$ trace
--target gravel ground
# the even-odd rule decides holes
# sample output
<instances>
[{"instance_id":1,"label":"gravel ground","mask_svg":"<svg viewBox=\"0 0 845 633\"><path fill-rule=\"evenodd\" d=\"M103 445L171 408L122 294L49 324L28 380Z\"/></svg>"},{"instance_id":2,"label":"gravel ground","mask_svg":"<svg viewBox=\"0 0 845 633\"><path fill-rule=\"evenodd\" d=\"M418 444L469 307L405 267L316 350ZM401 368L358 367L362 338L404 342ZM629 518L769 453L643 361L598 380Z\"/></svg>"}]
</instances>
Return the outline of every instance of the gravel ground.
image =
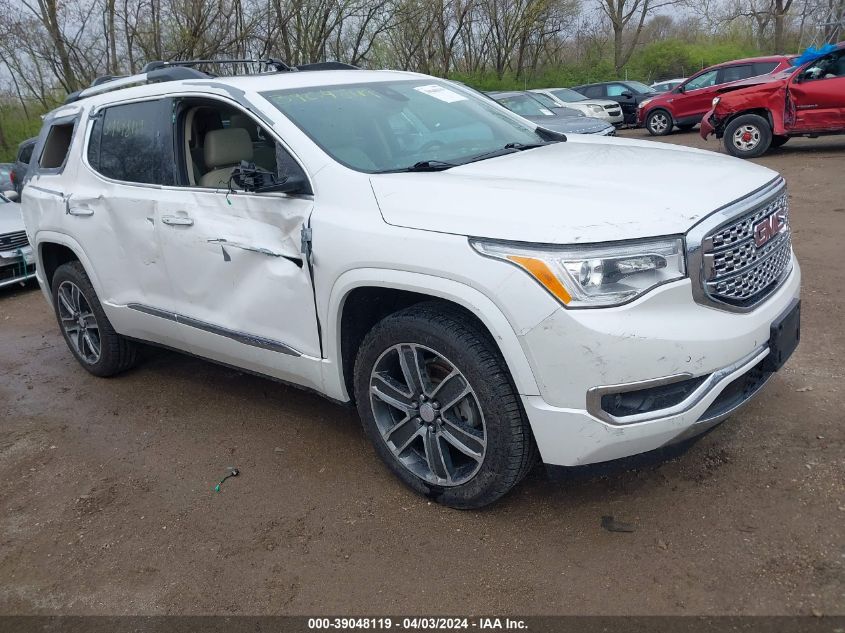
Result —
<instances>
[{"instance_id":1,"label":"gravel ground","mask_svg":"<svg viewBox=\"0 0 845 633\"><path fill-rule=\"evenodd\" d=\"M815 140L796 140L758 161L783 173L790 183L795 247L804 271L802 346L752 405L672 460L612 474L592 473L551 483L539 468L505 500L481 512L459 512L434 505L406 490L377 460L351 410L276 383L174 353L150 350L139 368L115 379L95 379L76 365L60 336L53 316L36 287L0 291L0 480L0 613L7 614L447 614L845 614L845 429L843 423L845 240L845 137ZM633 533L611 533L600 527L603 514L634 525ZM671 135L666 141L712 148L693 133ZM242 475L225 482L219 495L211 491L228 466L238 466ZM626 131L623 136L644 138L643 131ZM660 191L661 173L654 173L655 193Z\"/></svg>"}]
</instances>

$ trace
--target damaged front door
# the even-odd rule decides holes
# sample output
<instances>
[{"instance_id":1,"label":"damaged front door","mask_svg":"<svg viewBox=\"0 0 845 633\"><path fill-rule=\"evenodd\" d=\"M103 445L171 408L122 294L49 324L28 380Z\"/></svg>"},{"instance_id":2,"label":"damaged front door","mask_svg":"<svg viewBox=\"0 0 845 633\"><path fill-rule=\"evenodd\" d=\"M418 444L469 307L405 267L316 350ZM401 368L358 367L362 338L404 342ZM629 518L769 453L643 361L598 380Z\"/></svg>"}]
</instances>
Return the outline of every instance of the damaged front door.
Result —
<instances>
[{"instance_id":1,"label":"damaged front door","mask_svg":"<svg viewBox=\"0 0 845 633\"><path fill-rule=\"evenodd\" d=\"M320 358L318 329L308 265L300 251L300 235L313 207L312 195L260 194L229 190L231 169L242 161L273 160L272 152L267 156L269 137L248 132L243 113L237 121L233 112L200 106L185 109L179 121L203 120L203 124L187 131L183 157L193 175L185 187L159 208L159 236L174 294L170 306L182 328L189 352L296 382L302 382L302 360Z\"/></svg>"},{"instance_id":2,"label":"damaged front door","mask_svg":"<svg viewBox=\"0 0 845 633\"><path fill-rule=\"evenodd\" d=\"M174 291L172 306L182 324L191 352L236 364L245 356L252 359L259 371L278 369L277 362L290 366L290 358L276 358L275 355L319 357L320 353L310 277L298 244L300 233L313 205L311 200L271 194L263 195L214 191L185 190L186 199L160 209L160 232L166 264Z\"/></svg>"},{"instance_id":3,"label":"damaged front door","mask_svg":"<svg viewBox=\"0 0 845 633\"><path fill-rule=\"evenodd\" d=\"M845 125L845 51L840 50L813 62L796 74L790 83L788 106L794 108L794 123L791 129L795 131L818 132L842 129Z\"/></svg>"}]
</instances>

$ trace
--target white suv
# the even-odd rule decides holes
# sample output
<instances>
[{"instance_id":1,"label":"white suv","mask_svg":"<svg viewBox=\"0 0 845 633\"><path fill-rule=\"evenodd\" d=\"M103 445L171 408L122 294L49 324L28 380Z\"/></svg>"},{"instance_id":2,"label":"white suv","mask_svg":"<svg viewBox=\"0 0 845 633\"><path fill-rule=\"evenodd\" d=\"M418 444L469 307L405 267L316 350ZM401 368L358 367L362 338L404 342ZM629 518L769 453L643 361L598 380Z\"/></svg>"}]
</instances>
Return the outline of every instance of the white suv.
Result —
<instances>
[{"instance_id":1,"label":"white suv","mask_svg":"<svg viewBox=\"0 0 845 633\"><path fill-rule=\"evenodd\" d=\"M539 456L547 465L576 466L642 453L699 434L722 420L751 398L798 344L800 272L791 249L785 183L774 171L729 157L671 145L593 136L563 136L536 127L468 88L416 73L316 68L225 78L159 62L140 75L98 83L47 115L40 135L22 200L28 235L37 252L37 276L72 353L89 373L108 377L133 366L137 342L152 342L310 389L338 402L355 403L376 451L394 473L413 489L453 508L479 507L501 497L523 477ZM663 175L659 191L652 185L655 171Z\"/></svg>"}]
</instances>

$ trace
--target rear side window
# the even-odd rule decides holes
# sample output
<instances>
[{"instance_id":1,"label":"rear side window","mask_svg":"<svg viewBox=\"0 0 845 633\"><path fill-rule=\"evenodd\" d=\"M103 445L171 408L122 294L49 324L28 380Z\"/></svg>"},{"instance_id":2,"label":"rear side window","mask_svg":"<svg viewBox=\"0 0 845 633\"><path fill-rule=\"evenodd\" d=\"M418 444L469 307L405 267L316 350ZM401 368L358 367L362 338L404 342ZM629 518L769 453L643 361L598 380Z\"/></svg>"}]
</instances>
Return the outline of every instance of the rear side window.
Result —
<instances>
[{"instance_id":1,"label":"rear side window","mask_svg":"<svg viewBox=\"0 0 845 633\"><path fill-rule=\"evenodd\" d=\"M34 147L34 143L29 143L20 148L17 160L20 162L28 164L31 159Z\"/></svg>"},{"instance_id":2,"label":"rear side window","mask_svg":"<svg viewBox=\"0 0 845 633\"><path fill-rule=\"evenodd\" d=\"M62 168L66 160L73 135L74 127L74 122L52 125L47 135L39 161L39 167L43 169L57 169Z\"/></svg>"},{"instance_id":3,"label":"rear side window","mask_svg":"<svg viewBox=\"0 0 845 633\"><path fill-rule=\"evenodd\" d=\"M719 83L728 83L748 78L757 74L752 63L734 66L726 67L722 69L722 75Z\"/></svg>"},{"instance_id":4,"label":"rear side window","mask_svg":"<svg viewBox=\"0 0 845 633\"><path fill-rule=\"evenodd\" d=\"M589 98L600 98L604 96L602 86L588 86L588 87L581 89L580 92Z\"/></svg>"},{"instance_id":5,"label":"rear side window","mask_svg":"<svg viewBox=\"0 0 845 633\"><path fill-rule=\"evenodd\" d=\"M754 64L755 69L754 74L759 75L769 74L775 70L779 64L778 62L759 62Z\"/></svg>"},{"instance_id":6,"label":"rear side window","mask_svg":"<svg viewBox=\"0 0 845 633\"><path fill-rule=\"evenodd\" d=\"M172 102L168 99L155 100L108 107L98 112L93 124L88 149L88 162L99 173L112 179L143 184L176 185L175 162L173 147Z\"/></svg>"}]
</instances>

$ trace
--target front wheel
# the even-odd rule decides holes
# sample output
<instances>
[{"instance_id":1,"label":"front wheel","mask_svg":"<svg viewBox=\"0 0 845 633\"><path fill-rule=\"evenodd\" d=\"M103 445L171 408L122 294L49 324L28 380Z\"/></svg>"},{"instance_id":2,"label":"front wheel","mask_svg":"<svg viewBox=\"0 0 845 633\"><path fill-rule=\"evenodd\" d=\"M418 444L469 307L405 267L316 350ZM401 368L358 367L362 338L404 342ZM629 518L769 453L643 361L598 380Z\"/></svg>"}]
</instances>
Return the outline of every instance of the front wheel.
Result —
<instances>
[{"instance_id":1,"label":"front wheel","mask_svg":"<svg viewBox=\"0 0 845 633\"><path fill-rule=\"evenodd\" d=\"M769 122L761 116L753 114L747 114L736 117L725 126L724 137L725 147L728 153L738 158L752 158L759 157L767 151L772 143L772 131Z\"/></svg>"},{"instance_id":2,"label":"front wheel","mask_svg":"<svg viewBox=\"0 0 845 633\"><path fill-rule=\"evenodd\" d=\"M663 136L672 133L673 123L671 115L666 110L656 110L650 113L649 113L646 119L646 128L651 135L658 136Z\"/></svg>"},{"instance_id":3,"label":"front wheel","mask_svg":"<svg viewBox=\"0 0 845 633\"><path fill-rule=\"evenodd\" d=\"M354 373L356 402L366 432L383 462L410 488L442 504L459 509L479 508L501 498L525 476L536 460L536 447L518 396L499 351L477 323L459 311L434 301L413 306L385 318L368 333L358 352Z\"/></svg>"}]
</instances>

